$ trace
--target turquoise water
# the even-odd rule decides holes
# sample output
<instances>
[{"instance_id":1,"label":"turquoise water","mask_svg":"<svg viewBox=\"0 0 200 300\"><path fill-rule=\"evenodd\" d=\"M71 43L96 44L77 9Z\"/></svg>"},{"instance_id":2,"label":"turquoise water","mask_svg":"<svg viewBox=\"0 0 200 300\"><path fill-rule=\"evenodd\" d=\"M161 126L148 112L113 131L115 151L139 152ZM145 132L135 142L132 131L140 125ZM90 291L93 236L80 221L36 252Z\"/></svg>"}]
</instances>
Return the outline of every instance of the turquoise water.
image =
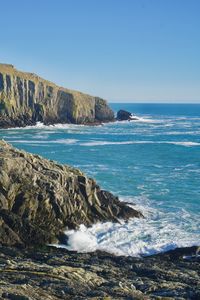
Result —
<instances>
[{"instance_id":1,"label":"turquoise water","mask_svg":"<svg viewBox=\"0 0 200 300\"><path fill-rule=\"evenodd\" d=\"M116 224L108 223L95 225L88 229L82 226L78 232L71 231L67 233L69 237L69 248L81 251L87 251L101 249L120 254L128 255L151 254L181 246L200 245L200 118L200 105L138 104L110 104L115 111L122 108L136 114L138 121L112 123L94 127L70 125L45 126L39 123L37 126L18 129L0 130L0 138L4 138L15 146L57 161L75 166L81 169L89 175L95 178L101 187L119 195L120 199L134 203L136 208L140 209L145 216L145 220L131 220L127 223Z\"/></svg>"}]
</instances>

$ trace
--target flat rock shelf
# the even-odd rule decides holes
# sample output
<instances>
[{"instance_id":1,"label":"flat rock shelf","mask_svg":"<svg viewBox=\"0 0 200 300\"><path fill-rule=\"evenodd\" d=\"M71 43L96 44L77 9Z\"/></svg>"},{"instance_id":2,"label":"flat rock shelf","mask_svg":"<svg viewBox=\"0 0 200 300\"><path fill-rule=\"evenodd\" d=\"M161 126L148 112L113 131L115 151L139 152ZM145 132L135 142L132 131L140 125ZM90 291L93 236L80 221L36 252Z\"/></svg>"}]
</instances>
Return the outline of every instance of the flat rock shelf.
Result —
<instances>
[{"instance_id":1,"label":"flat rock shelf","mask_svg":"<svg viewBox=\"0 0 200 300\"><path fill-rule=\"evenodd\" d=\"M122 299L196 299L200 299L200 285L199 268L200 261L197 255L197 247L178 249L165 253L143 258L123 257L117 257L104 252L87 253L83 254L74 252L70 252L65 249L58 249L51 247L46 247L38 249L30 249L22 250L14 248L0 247L0 295L1 299L26 300L38 300L76 299L80 300L89 299L97 300Z\"/></svg>"}]
</instances>

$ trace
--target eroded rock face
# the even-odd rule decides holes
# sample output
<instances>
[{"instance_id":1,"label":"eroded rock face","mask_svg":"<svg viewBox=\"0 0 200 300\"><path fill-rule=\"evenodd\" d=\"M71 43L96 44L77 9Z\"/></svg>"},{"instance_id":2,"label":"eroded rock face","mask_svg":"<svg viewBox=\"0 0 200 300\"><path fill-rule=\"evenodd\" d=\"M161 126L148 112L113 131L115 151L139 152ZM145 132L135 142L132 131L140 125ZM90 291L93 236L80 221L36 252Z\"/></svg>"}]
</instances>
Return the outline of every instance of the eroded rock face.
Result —
<instances>
[{"instance_id":1,"label":"eroded rock face","mask_svg":"<svg viewBox=\"0 0 200 300\"><path fill-rule=\"evenodd\" d=\"M120 218L127 219L133 217L142 217L142 214L128 206L124 203L119 201L117 197L106 191L101 190L94 180L85 176L80 170L44 159L37 155L33 155L16 149L4 141L0 141L0 243L4 245L36 245L54 241L55 237L59 236L65 228L76 228L81 224L90 225L98 221L112 221L117 222Z\"/></svg>"},{"instance_id":2,"label":"eroded rock face","mask_svg":"<svg viewBox=\"0 0 200 300\"><path fill-rule=\"evenodd\" d=\"M32 73L21 72L15 69L12 65L0 64L0 127L10 127L32 125L39 121L46 123L66 123L89 124L100 122L114 121L114 114L105 100L75 91L59 87L52 83L43 79Z\"/></svg>"}]
</instances>

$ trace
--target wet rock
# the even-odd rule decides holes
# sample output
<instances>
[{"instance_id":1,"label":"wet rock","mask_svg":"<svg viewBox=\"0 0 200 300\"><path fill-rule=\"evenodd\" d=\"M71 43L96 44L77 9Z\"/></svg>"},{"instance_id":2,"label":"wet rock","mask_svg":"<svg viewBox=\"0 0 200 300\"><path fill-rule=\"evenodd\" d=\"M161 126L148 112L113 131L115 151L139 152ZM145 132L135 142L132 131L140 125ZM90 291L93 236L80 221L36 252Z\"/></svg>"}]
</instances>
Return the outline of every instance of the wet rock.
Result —
<instances>
[{"instance_id":1,"label":"wet rock","mask_svg":"<svg viewBox=\"0 0 200 300\"><path fill-rule=\"evenodd\" d=\"M123 110L119 110L117 113L117 119L118 121L133 120L137 120L137 118L133 116L133 114L127 111Z\"/></svg>"},{"instance_id":2,"label":"wet rock","mask_svg":"<svg viewBox=\"0 0 200 300\"><path fill-rule=\"evenodd\" d=\"M0 269L0 295L11 295L25 298L11 298L14 299L33 299L37 300L44 299L54 300L59 299L132 299L199 299L200 293L200 280L199 273L200 261L186 261L183 256L193 256L196 252L196 247L178 249L162 254L140 258L117 256L103 252L97 251L93 253L87 253L83 254L55 248L49 247L33 249L20 249L4 247L0 247L0 258L10 262ZM21 278L26 279L27 284L20 282Z\"/></svg>"},{"instance_id":3,"label":"wet rock","mask_svg":"<svg viewBox=\"0 0 200 300\"><path fill-rule=\"evenodd\" d=\"M142 217L141 213L135 210L124 203L119 201L117 197L106 191L101 190L94 180L87 177L79 170L66 165L60 165L52 161L44 159L37 155L33 155L16 149L4 141L0 141L0 243L4 245L27 246L55 242L60 237L63 241L63 229L76 229L81 224L88 226L99 221L110 221L117 222L121 219L127 220L133 217Z\"/></svg>"}]
</instances>

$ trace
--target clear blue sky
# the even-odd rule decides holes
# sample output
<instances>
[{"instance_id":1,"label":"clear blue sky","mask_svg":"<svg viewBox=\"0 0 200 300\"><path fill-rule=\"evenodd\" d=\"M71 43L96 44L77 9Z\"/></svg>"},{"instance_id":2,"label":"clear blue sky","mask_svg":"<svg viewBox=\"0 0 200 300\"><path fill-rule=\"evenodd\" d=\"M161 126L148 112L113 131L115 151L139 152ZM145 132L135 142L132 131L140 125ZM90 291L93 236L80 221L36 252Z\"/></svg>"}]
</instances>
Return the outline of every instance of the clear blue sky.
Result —
<instances>
[{"instance_id":1,"label":"clear blue sky","mask_svg":"<svg viewBox=\"0 0 200 300\"><path fill-rule=\"evenodd\" d=\"M0 0L0 26L1 30L0 39L0 61L13 64L19 69L36 73L45 78L55 82L60 85L103 97L112 102L162 102L200 102L200 0L16 0Z\"/></svg>"}]
</instances>

